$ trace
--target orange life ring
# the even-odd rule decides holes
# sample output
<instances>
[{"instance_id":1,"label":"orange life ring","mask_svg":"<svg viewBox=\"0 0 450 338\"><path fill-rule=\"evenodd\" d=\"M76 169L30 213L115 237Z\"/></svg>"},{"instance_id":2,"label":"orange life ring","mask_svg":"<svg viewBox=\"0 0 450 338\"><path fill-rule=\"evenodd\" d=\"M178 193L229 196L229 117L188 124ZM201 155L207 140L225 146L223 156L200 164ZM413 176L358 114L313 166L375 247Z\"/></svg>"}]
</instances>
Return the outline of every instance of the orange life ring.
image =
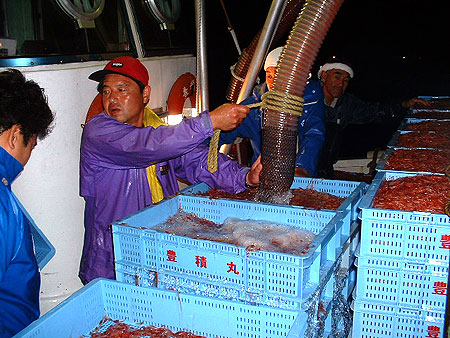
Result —
<instances>
[{"instance_id":1,"label":"orange life ring","mask_svg":"<svg viewBox=\"0 0 450 338\"><path fill-rule=\"evenodd\" d=\"M192 107L195 108L196 106L196 80L195 76L191 73L183 73L174 83L170 91L167 102L167 112L172 115L181 114L186 100L189 98Z\"/></svg>"},{"instance_id":2,"label":"orange life ring","mask_svg":"<svg viewBox=\"0 0 450 338\"><path fill-rule=\"evenodd\" d=\"M88 111L87 116L86 114L85 124L94 116L103 112L102 97L100 93L98 93L91 104Z\"/></svg>"}]
</instances>

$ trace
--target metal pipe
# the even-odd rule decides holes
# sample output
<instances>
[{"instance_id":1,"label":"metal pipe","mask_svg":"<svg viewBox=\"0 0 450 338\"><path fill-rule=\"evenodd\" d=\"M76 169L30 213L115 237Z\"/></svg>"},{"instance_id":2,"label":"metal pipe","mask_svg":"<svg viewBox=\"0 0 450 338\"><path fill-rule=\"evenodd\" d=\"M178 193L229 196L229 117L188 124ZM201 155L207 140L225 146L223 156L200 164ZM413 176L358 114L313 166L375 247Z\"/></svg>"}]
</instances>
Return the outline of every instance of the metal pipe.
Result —
<instances>
[{"instance_id":1,"label":"metal pipe","mask_svg":"<svg viewBox=\"0 0 450 338\"><path fill-rule=\"evenodd\" d=\"M205 110L209 110L209 105L208 74L207 70L206 41L205 16L204 5L204 0L196 0L195 3L196 23L197 41L197 90L196 103L197 111L200 113Z\"/></svg>"},{"instance_id":2,"label":"metal pipe","mask_svg":"<svg viewBox=\"0 0 450 338\"><path fill-rule=\"evenodd\" d=\"M267 54L268 49L273 38L274 33L280 21L282 14L287 3L287 0L273 0L267 17L256 47L254 55L251 62L238 98L237 103L241 102L251 94L254 84L259 73L265 57Z\"/></svg>"},{"instance_id":3,"label":"metal pipe","mask_svg":"<svg viewBox=\"0 0 450 338\"><path fill-rule=\"evenodd\" d=\"M125 6L126 12L128 19L129 23L129 27L131 31L133 40L137 55L138 58L143 58L145 55L142 38L139 33L137 29L138 25L136 17L135 17L133 5L131 4L130 0L124 0L123 2Z\"/></svg>"}]
</instances>

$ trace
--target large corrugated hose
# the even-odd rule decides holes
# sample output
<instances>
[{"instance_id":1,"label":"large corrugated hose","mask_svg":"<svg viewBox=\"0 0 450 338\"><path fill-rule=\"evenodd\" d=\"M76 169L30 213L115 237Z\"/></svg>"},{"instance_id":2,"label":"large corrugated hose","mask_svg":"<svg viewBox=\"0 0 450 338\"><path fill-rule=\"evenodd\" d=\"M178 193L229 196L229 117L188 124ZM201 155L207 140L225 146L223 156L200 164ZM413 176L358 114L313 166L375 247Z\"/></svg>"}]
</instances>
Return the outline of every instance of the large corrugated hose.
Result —
<instances>
[{"instance_id":1,"label":"large corrugated hose","mask_svg":"<svg viewBox=\"0 0 450 338\"><path fill-rule=\"evenodd\" d=\"M309 74L323 40L343 1L344 0L307 0L295 23L285 47L282 52L275 77L273 90L278 93L285 93L287 97L302 98ZM273 203L287 203L290 198L290 190L294 177L298 123L300 114L294 114L287 112L288 109L280 108L276 105L264 104L264 100L262 105L269 106L265 111L263 120L261 161L263 166L260 184L257 195L256 200Z\"/></svg>"},{"instance_id":2,"label":"large corrugated hose","mask_svg":"<svg viewBox=\"0 0 450 338\"><path fill-rule=\"evenodd\" d=\"M261 31L259 31L248 47L244 49L236 64L231 69L232 77L228 89L226 97L231 103L236 103L240 94L244 81L256 49L260 37ZM272 44L277 42L280 38L282 36L287 33L298 15L300 9L304 2L303 0L288 0L288 1L281 17L280 22L272 40ZM221 131L217 130L211 139L210 144L208 158L208 169L211 173L215 173L218 169L217 164L217 150Z\"/></svg>"},{"instance_id":3,"label":"large corrugated hose","mask_svg":"<svg viewBox=\"0 0 450 338\"><path fill-rule=\"evenodd\" d=\"M231 67L232 77L228 86L226 97L229 102L236 103L253 57L256 49L261 32L261 29L253 39L247 48L244 49L237 62L234 66ZM293 25L300 11L304 2L303 0L289 0L285 8L281 17L280 22L274 35L272 42L272 44L277 44L281 37L285 35Z\"/></svg>"}]
</instances>

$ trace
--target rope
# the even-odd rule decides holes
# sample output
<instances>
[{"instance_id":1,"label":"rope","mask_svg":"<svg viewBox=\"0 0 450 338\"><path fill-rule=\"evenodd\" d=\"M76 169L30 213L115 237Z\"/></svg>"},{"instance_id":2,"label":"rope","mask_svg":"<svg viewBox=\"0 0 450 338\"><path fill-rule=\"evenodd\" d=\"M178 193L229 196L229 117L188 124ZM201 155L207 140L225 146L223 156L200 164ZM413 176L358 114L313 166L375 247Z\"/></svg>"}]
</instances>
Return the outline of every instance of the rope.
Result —
<instances>
[{"instance_id":1,"label":"rope","mask_svg":"<svg viewBox=\"0 0 450 338\"><path fill-rule=\"evenodd\" d=\"M294 95L280 91L272 90L265 93L261 96L262 102L248 105L246 105L250 108L260 107L264 109L266 108L291 114L301 116L303 109L304 98Z\"/></svg>"},{"instance_id":2,"label":"rope","mask_svg":"<svg viewBox=\"0 0 450 338\"><path fill-rule=\"evenodd\" d=\"M265 108L301 116L303 109L304 98L279 91L272 90L265 93L261 96L262 102L260 103L246 105L251 109L257 107ZM215 130L210 142L207 164L209 172L214 173L218 170L218 147L220 134L220 130Z\"/></svg>"},{"instance_id":3,"label":"rope","mask_svg":"<svg viewBox=\"0 0 450 338\"><path fill-rule=\"evenodd\" d=\"M216 129L218 130L214 130L214 134L211 139L209 147L208 157L207 161L208 169L210 173L215 173L218 169L218 148L220 132L220 129Z\"/></svg>"},{"instance_id":4,"label":"rope","mask_svg":"<svg viewBox=\"0 0 450 338\"><path fill-rule=\"evenodd\" d=\"M245 80L246 79L239 76L235 73L235 69L236 65L235 63L234 65L230 66L231 75L237 80L241 82L244 82Z\"/></svg>"}]
</instances>

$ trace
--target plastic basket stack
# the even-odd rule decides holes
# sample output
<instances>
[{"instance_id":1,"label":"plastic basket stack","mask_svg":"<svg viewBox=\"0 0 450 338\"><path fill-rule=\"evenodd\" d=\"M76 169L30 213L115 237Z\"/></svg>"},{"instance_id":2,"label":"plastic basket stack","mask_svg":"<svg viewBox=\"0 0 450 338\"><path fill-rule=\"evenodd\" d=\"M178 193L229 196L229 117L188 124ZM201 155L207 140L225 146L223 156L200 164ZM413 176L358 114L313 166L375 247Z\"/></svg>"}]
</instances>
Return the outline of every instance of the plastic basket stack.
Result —
<instances>
[{"instance_id":1,"label":"plastic basket stack","mask_svg":"<svg viewBox=\"0 0 450 338\"><path fill-rule=\"evenodd\" d=\"M331 182L297 179L296 184L313 185L323 191L334 192L347 199L338 210L315 210L298 207L221 199L217 200L191 195L186 192L113 223L113 234L117 281L105 280L93 281L23 330L17 337L88 337L104 318L124 321L131 324L163 326L175 332L182 330L206 337L312 337L346 337L350 331L351 319L348 300L356 282L356 271L344 267L343 262L353 256L359 236L359 223L356 213L360 200L367 188L366 183L350 182ZM297 256L273 252L257 251L247 252L245 248L229 244L178 236L155 231L150 228L165 221L181 209L219 224L229 217L277 222L312 231L317 235L306 255Z\"/></svg>"},{"instance_id":2,"label":"plastic basket stack","mask_svg":"<svg viewBox=\"0 0 450 338\"><path fill-rule=\"evenodd\" d=\"M337 319L339 315L333 317L327 313L342 311L355 283L356 275L354 271L341 270L343 260L349 260L349 256L353 254L358 240L359 230L356 212L359 202L367 187L366 183L304 179L297 178L292 187L313 187L321 191L332 192L347 199L338 210L315 210L292 206L267 204L196 196L196 192L209 190L209 186L202 184L194 186L172 199L163 202L113 224L113 232L117 280L141 286L155 286L159 288L173 290L186 294L206 295L211 298L235 301L242 303L298 311L307 318L305 337L321 336L325 332L337 332L350 324ZM223 243L200 240L157 232L150 228L164 221L181 209L220 224L228 217L278 222L312 231L317 235L308 253L302 256L262 251L247 252L245 248Z\"/></svg>"},{"instance_id":3,"label":"plastic basket stack","mask_svg":"<svg viewBox=\"0 0 450 338\"><path fill-rule=\"evenodd\" d=\"M223 338L228 337L255 337L294 338L302 335L306 318L296 311L265 307L258 307L236 302L220 300L153 288L145 288L105 279L97 279L81 289L49 312L20 332L16 337L38 338L47 337L90 337L90 332L100 324L106 318L123 321L138 326L149 325L168 328L174 332L187 331L199 336ZM103 332L108 328L103 326L99 332Z\"/></svg>"},{"instance_id":4,"label":"plastic basket stack","mask_svg":"<svg viewBox=\"0 0 450 338\"><path fill-rule=\"evenodd\" d=\"M398 137L407 131L400 130L391 140L384 157L377 167L378 172L360 204L361 212L361 241L357 256L357 283L354 302L353 337L444 337L444 322L448 285L450 242L450 217L445 214L440 214L415 211L385 210L372 207L374 199L384 181L422 174L437 175L444 175L444 172L416 171L412 168L404 167L400 170L386 169L386 165L395 150L400 149L397 145ZM412 111L409 118L402 121L400 128L409 129L408 124L434 120L426 118L425 111ZM441 113L450 115L450 109L432 109L429 114ZM450 149L440 148L439 151L450 151ZM438 132L450 133L450 131L442 130ZM433 101L437 98L424 97ZM424 119L416 119L421 115ZM415 147L410 150L422 149Z\"/></svg>"}]
</instances>

